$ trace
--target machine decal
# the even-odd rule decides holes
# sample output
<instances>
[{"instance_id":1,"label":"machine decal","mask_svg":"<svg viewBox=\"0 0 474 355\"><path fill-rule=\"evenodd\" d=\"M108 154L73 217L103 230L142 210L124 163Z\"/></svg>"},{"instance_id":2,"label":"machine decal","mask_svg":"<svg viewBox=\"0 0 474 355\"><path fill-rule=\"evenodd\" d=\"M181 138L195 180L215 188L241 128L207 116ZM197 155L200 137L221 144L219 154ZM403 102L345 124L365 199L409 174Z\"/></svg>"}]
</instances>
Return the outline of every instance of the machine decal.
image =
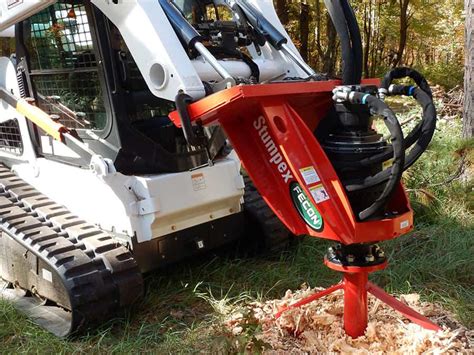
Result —
<instances>
[{"instance_id":1,"label":"machine decal","mask_svg":"<svg viewBox=\"0 0 474 355\"><path fill-rule=\"evenodd\" d=\"M287 183L294 178L287 164L284 160L282 155L268 131L268 127L263 116L259 116L253 123L254 128L258 131L260 138L270 156L269 162L275 165L285 182Z\"/></svg>"},{"instance_id":2,"label":"machine decal","mask_svg":"<svg viewBox=\"0 0 474 355\"><path fill-rule=\"evenodd\" d=\"M317 183L321 181L319 176L313 166L312 166L300 169L300 172L306 184L307 185L311 185Z\"/></svg>"},{"instance_id":3,"label":"machine decal","mask_svg":"<svg viewBox=\"0 0 474 355\"><path fill-rule=\"evenodd\" d=\"M329 195L326 190L322 184L319 185L311 188L310 187L310 191L312 195L312 196L317 204L321 203L330 199Z\"/></svg>"},{"instance_id":4,"label":"machine decal","mask_svg":"<svg viewBox=\"0 0 474 355\"><path fill-rule=\"evenodd\" d=\"M198 173L200 174L195 174L191 175L193 187L193 190L196 191L204 190L207 188L205 178L203 173Z\"/></svg>"},{"instance_id":5,"label":"machine decal","mask_svg":"<svg viewBox=\"0 0 474 355\"><path fill-rule=\"evenodd\" d=\"M320 233L323 230L324 224L323 218L317 209L312 203L303 190L300 185L296 182L292 182L290 185L290 191L292 200L300 215L309 227Z\"/></svg>"}]
</instances>

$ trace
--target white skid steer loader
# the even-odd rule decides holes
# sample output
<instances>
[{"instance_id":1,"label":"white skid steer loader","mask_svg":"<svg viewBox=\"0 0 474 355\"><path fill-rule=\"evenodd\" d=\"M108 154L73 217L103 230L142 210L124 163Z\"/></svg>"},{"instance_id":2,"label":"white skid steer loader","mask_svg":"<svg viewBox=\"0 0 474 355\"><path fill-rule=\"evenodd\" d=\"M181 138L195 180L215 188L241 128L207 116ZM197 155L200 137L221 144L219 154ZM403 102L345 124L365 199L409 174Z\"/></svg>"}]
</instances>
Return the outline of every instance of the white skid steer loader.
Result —
<instances>
[{"instance_id":1,"label":"white skid steer loader","mask_svg":"<svg viewBox=\"0 0 474 355\"><path fill-rule=\"evenodd\" d=\"M0 202L2 230L0 240L0 277L4 279L3 296L14 300L19 307L46 328L61 336L71 334L89 324L104 321L117 309L129 305L143 293L142 273L245 237L260 238L260 248L279 248L290 240L291 234L266 205L250 181L241 175L241 163L220 127L207 127L196 133L206 142L198 147L190 145L182 130L174 126L168 117L178 92L185 92L195 100L235 85L237 80L256 81L254 70L259 70L259 81L300 76L301 70L268 44L254 59L237 51L239 46L251 43L248 28L238 20L226 1L179 1L175 3L149 0L91 1L1 1L0 29L15 36L16 56L0 58L0 84L2 95L0 122ZM224 54L214 55L203 44L190 54L166 13L170 5L191 21ZM267 1L255 2L283 32L271 4Z\"/></svg>"}]
</instances>

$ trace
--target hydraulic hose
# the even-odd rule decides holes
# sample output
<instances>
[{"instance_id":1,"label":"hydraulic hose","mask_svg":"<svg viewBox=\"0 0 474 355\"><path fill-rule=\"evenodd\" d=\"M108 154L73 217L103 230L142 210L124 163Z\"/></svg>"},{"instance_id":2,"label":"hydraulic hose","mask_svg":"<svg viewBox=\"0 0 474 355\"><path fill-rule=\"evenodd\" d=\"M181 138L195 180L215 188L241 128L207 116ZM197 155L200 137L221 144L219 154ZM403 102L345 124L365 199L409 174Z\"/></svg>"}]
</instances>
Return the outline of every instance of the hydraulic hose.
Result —
<instances>
[{"instance_id":1,"label":"hydraulic hose","mask_svg":"<svg viewBox=\"0 0 474 355\"><path fill-rule=\"evenodd\" d=\"M354 84L359 84L362 78L363 54L362 41L359 26L354 12L348 1L349 0L340 0L351 38L352 50L354 61Z\"/></svg>"},{"instance_id":2,"label":"hydraulic hose","mask_svg":"<svg viewBox=\"0 0 474 355\"><path fill-rule=\"evenodd\" d=\"M432 92L430 87L427 81L422 74L414 69L406 67L398 67L400 68L395 68L391 70L386 74L382 80L379 92L388 92L390 86L395 79L400 79L408 77L414 80L420 89L427 93L430 98L432 98Z\"/></svg>"},{"instance_id":3,"label":"hydraulic hose","mask_svg":"<svg viewBox=\"0 0 474 355\"><path fill-rule=\"evenodd\" d=\"M436 127L437 116L436 109L431 96L424 90L420 88L415 88L411 86L395 86L389 91L395 90L407 94L411 92L413 96L421 106L423 111L423 120L420 129L420 137L416 142L415 146L411 150L407 156L404 171L414 164L427 148L433 137Z\"/></svg>"},{"instance_id":4,"label":"hydraulic hose","mask_svg":"<svg viewBox=\"0 0 474 355\"><path fill-rule=\"evenodd\" d=\"M379 90L383 95L396 96L401 95L414 97L423 109L422 120L406 137L404 141L405 150L409 149L420 139L423 130L427 136L431 140L433 134L436 127L436 111L431 98L432 96L430 87L423 75L413 69L407 68L396 68L387 73L384 78L381 86ZM392 147L389 147L386 151L372 156L356 162L346 162L344 166L356 168L368 167L374 164L381 163L390 159L393 153ZM395 79L405 78L410 77L416 82L420 89L412 86L407 86L393 85L392 82ZM405 170L414 163L418 157L413 162L408 156ZM423 147L427 141L425 137L420 143ZM428 99L421 94L420 90L430 97ZM429 105L430 101L432 105Z\"/></svg>"},{"instance_id":5,"label":"hydraulic hose","mask_svg":"<svg viewBox=\"0 0 474 355\"><path fill-rule=\"evenodd\" d=\"M387 105L387 104L375 96L367 93L351 91L340 91L335 93L335 98L344 101L359 105L367 105L372 115L379 115L384 118L384 122L390 133L392 142L393 162L391 168L383 171L362 181L363 184L368 179L378 178L381 173L388 173L388 178L382 181L388 180L385 185L384 189L380 195L370 206L359 213L359 217L362 221L367 219L384 207L391 197L397 187L403 173L405 164L405 155L403 131L395 114ZM352 181L343 181L347 191L352 191Z\"/></svg>"},{"instance_id":6,"label":"hydraulic hose","mask_svg":"<svg viewBox=\"0 0 474 355\"><path fill-rule=\"evenodd\" d=\"M342 83L344 85L360 84L360 78L357 82L356 72L357 72L351 40L350 33L343 8L339 0L324 0L325 4L334 26L341 42L342 60L343 64Z\"/></svg>"},{"instance_id":7,"label":"hydraulic hose","mask_svg":"<svg viewBox=\"0 0 474 355\"><path fill-rule=\"evenodd\" d=\"M393 162L391 168L383 171L388 173L388 180L381 195L367 208L359 213L359 219L365 220L384 207L394 192L403 174L405 163L405 152L403 144L403 132L395 114L385 103L373 95L357 92L351 92L348 97L351 103L358 104L366 104L373 114L383 116L385 124L391 135L393 151ZM348 186L346 185L346 190L351 191ZM376 178L380 173L370 178Z\"/></svg>"},{"instance_id":8,"label":"hydraulic hose","mask_svg":"<svg viewBox=\"0 0 474 355\"><path fill-rule=\"evenodd\" d=\"M260 80L260 71L259 67L253 60L250 56L246 54L239 50L232 49L228 49L223 47L213 47L209 46L208 49L212 54L217 56L221 55L225 55L229 58L234 58L242 60L249 68L251 72L251 76L255 78L258 83Z\"/></svg>"},{"instance_id":9,"label":"hydraulic hose","mask_svg":"<svg viewBox=\"0 0 474 355\"><path fill-rule=\"evenodd\" d=\"M413 147L406 157L403 170L406 170L413 165L427 148L433 137L436 127L436 110L432 99L425 91L419 88L400 86L395 86L391 85L391 90L394 94L409 93L415 98L422 108L423 112L423 120L411 133L409 137L410 141L405 140L404 144L404 150L408 150L412 145ZM390 170L387 169L377 174L360 181L350 181L346 182L346 189L349 191L356 191L365 189L379 184L390 178L391 174ZM380 162L379 159L374 159L368 158L365 162ZM387 161L389 152L385 152L383 156ZM414 139L416 141L411 144ZM395 149L394 146L391 150Z\"/></svg>"}]
</instances>

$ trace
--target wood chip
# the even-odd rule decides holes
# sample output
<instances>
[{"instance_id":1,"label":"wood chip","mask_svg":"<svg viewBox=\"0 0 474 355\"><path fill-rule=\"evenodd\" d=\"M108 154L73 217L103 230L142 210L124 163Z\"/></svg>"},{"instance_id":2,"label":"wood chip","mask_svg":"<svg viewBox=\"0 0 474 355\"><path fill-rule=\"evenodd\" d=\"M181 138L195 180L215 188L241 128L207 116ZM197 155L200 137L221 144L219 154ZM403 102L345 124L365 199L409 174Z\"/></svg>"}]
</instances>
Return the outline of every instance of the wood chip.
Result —
<instances>
[{"instance_id":1,"label":"wood chip","mask_svg":"<svg viewBox=\"0 0 474 355\"><path fill-rule=\"evenodd\" d=\"M263 353L273 354L288 353L296 354L311 353L366 354L380 353L403 354L427 353L432 354L445 354L474 353L468 341L473 338L474 332L463 327L453 316L438 305L420 301L420 296L416 294L404 295L400 297L402 301L439 324L444 329L438 332L428 331L410 322L391 308L369 295L369 322L365 335L354 340L344 333L342 316L343 304L342 290L302 307L287 311L276 321L274 317L276 310L293 303L321 290L308 288L294 292L288 290L282 299L269 301L262 303L254 302L246 306L253 321L260 325L261 330L255 334L255 338L269 346ZM230 317L228 324L230 332L236 327L235 321L236 317ZM248 322L248 318L241 321Z\"/></svg>"}]
</instances>

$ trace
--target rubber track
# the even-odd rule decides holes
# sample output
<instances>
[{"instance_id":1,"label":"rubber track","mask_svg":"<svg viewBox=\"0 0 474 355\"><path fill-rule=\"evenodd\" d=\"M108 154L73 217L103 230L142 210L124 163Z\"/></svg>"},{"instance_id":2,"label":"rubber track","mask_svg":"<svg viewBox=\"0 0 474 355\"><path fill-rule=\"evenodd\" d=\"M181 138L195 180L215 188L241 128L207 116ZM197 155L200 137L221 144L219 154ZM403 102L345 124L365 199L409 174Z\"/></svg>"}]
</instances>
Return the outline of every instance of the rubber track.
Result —
<instances>
[{"instance_id":1,"label":"rubber track","mask_svg":"<svg viewBox=\"0 0 474 355\"><path fill-rule=\"evenodd\" d=\"M253 219L252 223L257 223L259 230L262 243L261 248L263 252L275 252L280 251L287 247L290 243L294 241L295 237L279 219L265 202L249 177L245 175L244 179L245 183L244 206L245 212Z\"/></svg>"},{"instance_id":2,"label":"rubber track","mask_svg":"<svg viewBox=\"0 0 474 355\"><path fill-rule=\"evenodd\" d=\"M143 279L137 264L129 250L117 242L109 234L82 220L29 185L15 175L6 167L0 164L0 225L2 230L49 265L61 277L64 286L69 293L69 304L57 305L71 312L70 329L62 329L61 336L77 333L89 325L103 322L111 318L119 309L130 305L143 295Z\"/></svg>"}]
</instances>

